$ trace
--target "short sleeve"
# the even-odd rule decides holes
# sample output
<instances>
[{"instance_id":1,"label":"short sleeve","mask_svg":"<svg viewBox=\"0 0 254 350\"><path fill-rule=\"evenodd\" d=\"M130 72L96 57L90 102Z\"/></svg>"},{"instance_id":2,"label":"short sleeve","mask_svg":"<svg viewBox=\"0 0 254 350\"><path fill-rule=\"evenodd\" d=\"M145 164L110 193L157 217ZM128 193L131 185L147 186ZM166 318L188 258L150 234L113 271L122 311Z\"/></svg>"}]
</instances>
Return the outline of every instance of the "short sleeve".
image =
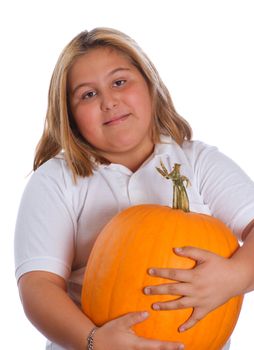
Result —
<instances>
[{"instance_id":1,"label":"short sleeve","mask_svg":"<svg viewBox=\"0 0 254 350\"><path fill-rule=\"evenodd\" d=\"M248 223L254 219L254 183L236 163L222 153L215 147L208 146L202 143L198 143L196 148L195 155L194 168L195 174L199 188L199 191L203 197L204 203L208 205L213 215L221 220L230 227L240 240L241 238L241 233L248 224Z\"/></svg>"},{"instance_id":2,"label":"short sleeve","mask_svg":"<svg viewBox=\"0 0 254 350\"><path fill-rule=\"evenodd\" d=\"M65 279L69 276L74 255L76 226L75 221L75 215L69 198L61 168L60 161L50 161L50 167L47 163L47 172L43 165L32 175L24 191L21 201L16 222L14 247L15 251L15 260L16 276L17 280L25 273L31 271L39 270L51 272L59 275Z\"/></svg>"}]
</instances>

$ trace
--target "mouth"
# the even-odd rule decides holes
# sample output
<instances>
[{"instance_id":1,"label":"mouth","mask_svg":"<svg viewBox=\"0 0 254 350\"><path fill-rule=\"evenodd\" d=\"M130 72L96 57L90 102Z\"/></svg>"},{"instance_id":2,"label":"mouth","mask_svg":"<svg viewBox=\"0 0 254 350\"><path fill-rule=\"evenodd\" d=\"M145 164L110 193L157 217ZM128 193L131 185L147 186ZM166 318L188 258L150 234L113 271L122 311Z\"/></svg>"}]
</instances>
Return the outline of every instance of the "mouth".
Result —
<instances>
[{"instance_id":1,"label":"mouth","mask_svg":"<svg viewBox=\"0 0 254 350\"><path fill-rule=\"evenodd\" d=\"M110 119L103 123L103 125L107 126L112 125L114 125L120 123L125 120L130 116L130 113L126 114L125 114L117 116L111 117Z\"/></svg>"}]
</instances>

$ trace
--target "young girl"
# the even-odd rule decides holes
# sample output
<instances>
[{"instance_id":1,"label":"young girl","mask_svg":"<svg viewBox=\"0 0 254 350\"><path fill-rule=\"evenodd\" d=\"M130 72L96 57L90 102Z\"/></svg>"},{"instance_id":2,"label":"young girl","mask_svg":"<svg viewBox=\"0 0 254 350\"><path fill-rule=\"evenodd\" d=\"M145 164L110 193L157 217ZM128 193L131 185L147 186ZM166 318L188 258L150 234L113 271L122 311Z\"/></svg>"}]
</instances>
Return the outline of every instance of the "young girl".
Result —
<instances>
[{"instance_id":1,"label":"young girl","mask_svg":"<svg viewBox=\"0 0 254 350\"><path fill-rule=\"evenodd\" d=\"M167 90L152 63L132 39L118 31L105 28L97 28L89 32L82 32L67 45L60 56L52 76L49 92L48 108L44 131L37 148L34 163L34 172L23 194L16 225L15 244L16 276L22 302L27 316L36 327L49 339L47 349L103 350L160 349L170 350L183 349L185 345L174 342L165 342L137 337L131 329L134 324L145 320L149 315L149 310L128 314L95 329L93 323L80 311L80 295L84 271L92 247L97 236L105 224L118 212L130 206L143 203L154 203L171 206L172 192L168 182L155 170L162 160L170 172L175 163L180 163L182 172L191 182L188 192L191 210L213 215L225 222L244 244L229 260L191 246L180 249L177 254L195 259L198 264L191 270L160 270L159 266L154 268L153 275L174 279L176 283L144 288L144 294L172 294L181 295L181 299L152 305L155 310L165 310L193 307L193 314L180 328L182 332L193 326L209 312L233 296L254 290L254 184L239 167L215 148L201 142L191 141L191 130L187 122L177 114Z\"/></svg>"}]
</instances>

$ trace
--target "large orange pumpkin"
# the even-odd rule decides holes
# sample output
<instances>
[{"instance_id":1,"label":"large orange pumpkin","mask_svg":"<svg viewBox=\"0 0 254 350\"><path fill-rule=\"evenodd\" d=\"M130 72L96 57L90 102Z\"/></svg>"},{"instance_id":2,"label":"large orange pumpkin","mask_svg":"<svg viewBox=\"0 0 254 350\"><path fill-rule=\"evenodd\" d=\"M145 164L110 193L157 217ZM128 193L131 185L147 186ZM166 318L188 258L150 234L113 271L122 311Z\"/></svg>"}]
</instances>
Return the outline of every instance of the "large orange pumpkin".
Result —
<instances>
[{"instance_id":1,"label":"large orange pumpkin","mask_svg":"<svg viewBox=\"0 0 254 350\"><path fill-rule=\"evenodd\" d=\"M135 326L134 330L138 335L158 339L184 342L187 350L218 350L222 348L231 334L237 321L241 306L242 297L235 297L209 314L191 329L183 333L178 333L178 328L190 315L193 309L188 309L169 311L155 311L151 309L151 304L157 301L163 301L175 298L167 295L162 296L144 295L143 288L147 285L165 283L165 280L147 275L147 268L152 267L191 268L195 265L192 260L177 256L173 253L172 248L189 245L206 249L225 257L229 257L238 247L237 241L231 232L222 222L206 214L189 213L157 205L141 205L126 209L112 219L100 233L91 252L86 270L82 292L82 307L85 314L97 325L101 325L110 320L128 312L150 310L150 317L145 321Z\"/></svg>"},{"instance_id":2,"label":"large orange pumpkin","mask_svg":"<svg viewBox=\"0 0 254 350\"><path fill-rule=\"evenodd\" d=\"M238 247L238 242L229 229L220 221L211 216L203 214L188 212L188 203L185 190L182 191L178 182L174 189L174 208L180 204L187 210L175 209L158 205L140 205L128 208L117 215L108 223L99 235L91 252L85 273L81 299L82 307L85 314L98 326L102 325L106 322L129 312L149 310L150 316L147 320L134 326L134 330L138 335L156 339L183 342L186 346L186 350L220 350L229 338L236 324L242 304L242 296L235 297L209 314L192 328L185 332L179 334L178 329L190 316L192 309L185 309L169 311L156 311L151 309L151 305L157 301L173 300L176 296L162 295L145 295L143 291L144 287L149 285L166 283L165 279L150 276L147 272L149 267L191 268L196 264L193 260L175 255L173 251L173 247L192 246L208 250L224 257L230 257ZM160 173L168 178L175 172L167 173L164 166ZM181 178L186 181L186 177Z\"/></svg>"}]
</instances>

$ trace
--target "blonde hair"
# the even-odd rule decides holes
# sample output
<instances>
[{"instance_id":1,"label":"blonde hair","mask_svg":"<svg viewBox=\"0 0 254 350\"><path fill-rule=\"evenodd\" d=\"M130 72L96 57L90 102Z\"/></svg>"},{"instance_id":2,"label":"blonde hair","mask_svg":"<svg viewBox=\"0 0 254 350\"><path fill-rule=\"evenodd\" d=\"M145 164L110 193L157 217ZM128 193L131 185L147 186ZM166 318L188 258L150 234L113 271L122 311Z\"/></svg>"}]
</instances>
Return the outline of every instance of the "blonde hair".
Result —
<instances>
[{"instance_id":1,"label":"blonde hair","mask_svg":"<svg viewBox=\"0 0 254 350\"><path fill-rule=\"evenodd\" d=\"M96 28L90 31L83 31L72 40L63 50L57 62L51 79L48 96L48 106L44 128L42 136L37 146L34 161L34 170L51 158L63 150L67 164L72 172L75 180L77 176L88 176L92 174L95 164L94 160L103 163L107 163L106 159L101 158L94 148L81 136L76 126L70 110L68 98L68 73L76 58L86 53L93 48L104 47L110 47L123 53L134 64L144 77L148 85L151 95L154 121L153 126L152 135L154 143L159 142L159 134L170 135L180 146L185 139L190 140L192 133L190 126L176 111L173 104L168 90L162 81L156 69L145 53L141 49L134 40L123 33L114 29L106 28Z\"/></svg>"}]
</instances>

